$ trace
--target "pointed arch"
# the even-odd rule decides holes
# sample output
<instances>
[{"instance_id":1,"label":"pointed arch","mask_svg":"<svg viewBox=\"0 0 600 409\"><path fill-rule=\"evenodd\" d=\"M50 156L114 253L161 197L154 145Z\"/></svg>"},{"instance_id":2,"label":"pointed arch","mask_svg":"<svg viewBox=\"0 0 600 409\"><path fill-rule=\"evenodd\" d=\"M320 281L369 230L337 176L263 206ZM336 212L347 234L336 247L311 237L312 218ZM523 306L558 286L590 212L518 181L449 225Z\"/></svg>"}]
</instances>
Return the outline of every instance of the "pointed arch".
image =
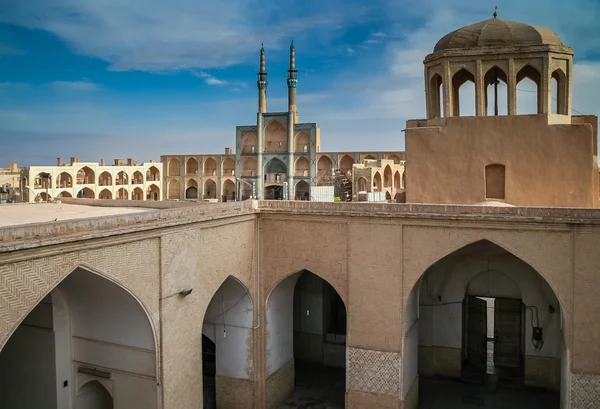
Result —
<instances>
[{"instance_id":1,"label":"pointed arch","mask_svg":"<svg viewBox=\"0 0 600 409\"><path fill-rule=\"evenodd\" d=\"M144 200L144 193L141 187L137 187L133 189L132 194L132 200Z\"/></svg>"},{"instance_id":2,"label":"pointed arch","mask_svg":"<svg viewBox=\"0 0 600 409\"><path fill-rule=\"evenodd\" d=\"M443 117L444 110L443 107L443 81L442 76L436 73L431 78L429 84L429 99L430 115L430 119L439 118Z\"/></svg>"},{"instance_id":3,"label":"pointed arch","mask_svg":"<svg viewBox=\"0 0 600 409\"><path fill-rule=\"evenodd\" d=\"M95 194L93 190L91 188L87 187L86 187L82 189L77 193L77 197L80 198L94 199L95 198Z\"/></svg>"},{"instance_id":4,"label":"pointed arch","mask_svg":"<svg viewBox=\"0 0 600 409\"><path fill-rule=\"evenodd\" d=\"M154 183L153 183L147 188L146 193L146 200L158 201L161 200L160 193L161 195L160 188Z\"/></svg>"},{"instance_id":5,"label":"pointed arch","mask_svg":"<svg viewBox=\"0 0 600 409\"><path fill-rule=\"evenodd\" d=\"M355 162L353 158L349 155L348 156L347 154L342 156L342 157L339 161L339 168L342 173L346 174L352 170L352 166L353 166Z\"/></svg>"},{"instance_id":6,"label":"pointed arch","mask_svg":"<svg viewBox=\"0 0 600 409\"><path fill-rule=\"evenodd\" d=\"M310 187L309 185L306 181L302 180L296 183L295 188L295 200L306 200L306 201L310 200Z\"/></svg>"},{"instance_id":7,"label":"pointed arch","mask_svg":"<svg viewBox=\"0 0 600 409\"><path fill-rule=\"evenodd\" d=\"M395 161L394 162L394 164L400 164L401 160L401 159L398 155L394 154L391 154L386 156L386 159Z\"/></svg>"},{"instance_id":8,"label":"pointed arch","mask_svg":"<svg viewBox=\"0 0 600 409\"><path fill-rule=\"evenodd\" d=\"M326 155L322 155L318 160L317 165L317 185L321 186L331 184L333 166L332 161L330 157Z\"/></svg>"},{"instance_id":9,"label":"pointed arch","mask_svg":"<svg viewBox=\"0 0 600 409\"><path fill-rule=\"evenodd\" d=\"M401 176L399 171L396 171L394 175L394 188L397 189L401 189Z\"/></svg>"},{"instance_id":10,"label":"pointed arch","mask_svg":"<svg viewBox=\"0 0 600 409\"><path fill-rule=\"evenodd\" d=\"M246 177L250 177L258 175L257 170L257 162L255 158L250 156L246 157L243 157L241 161L241 176Z\"/></svg>"},{"instance_id":11,"label":"pointed arch","mask_svg":"<svg viewBox=\"0 0 600 409\"><path fill-rule=\"evenodd\" d=\"M115 189L115 199L120 200L129 200L129 189L124 186Z\"/></svg>"},{"instance_id":12,"label":"pointed arch","mask_svg":"<svg viewBox=\"0 0 600 409\"><path fill-rule=\"evenodd\" d=\"M370 154L369 154L365 156L364 159L365 160L377 160L377 158Z\"/></svg>"},{"instance_id":13,"label":"pointed arch","mask_svg":"<svg viewBox=\"0 0 600 409\"><path fill-rule=\"evenodd\" d=\"M188 158L186 162L186 175L197 175L198 173L198 163L197 159L192 157L193 158Z\"/></svg>"},{"instance_id":14,"label":"pointed arch","mask_svg":"<svg viewBox=\"0 0 600 409\"><path fill-rule=\"evenodd\" d=\"M186 184L186 188L185 195L186 199L197 199L198 197L198 185L195 179L190 179Z\"/></svg>"},{"instance_id":15,"label":"pointed arch","mask_svg":"<svg viewBox=\"0 0 600 409\"><path fill-rule=\"evenodd\" d=\"M62 197L67 198L71 198L72 196L72 194L70 192L64 191L60 193L59 193L58 197L60 198Z\"/></svg>"},{"instance_id":16,"label":"pointed arch","mask_svg":"<svg viewBox=\"0 0 600 409\"><path fill-rule=\"evenodd\" d=\"M489 116L500 115L508 115L508 81L506 73L499 66L493 66L484 74L484 87L485 93L484 98L486 106L485 114Z\"/></svg>"},{"instance_id":17,"label":"pointed arch","mask_svg":"<svg viewBox=\"0 0 600 409\"><path fill-rule=\"evenodd\" d=\"M475 75L465 68L462 68L452 76L452 80L453 116L475 116Z\"/></svg>"},{"instance_id":18,"label":"pointed arch","mask_svg":"<svg viewBox=\"0 0 600 409\"><path fill-rule=\"evenodd\" d=\"M181 164L178 158L172 158L168 163L168 171L167 176L180 176L181 174Z\"/></svg>"},{"instance_id":19,"label":"pointed arch","mask_svg":"<svg viewBox=\"0 0 600 409\"><path fill-rule=\"evenodd\" d=\"M300 153L308 153L310 149L310 138L309 134L304 131L302 131L297 134L296 135L294 139L295 141L295 152Z\"/></svg>"},{"instance_id":20,"label":"pointed arch","mask_svg":"<svg viewBox=\"0 0 600 409\"><path fill-rule=\"evenodd\" d=\"M216 176L217 172L217 163L215 159L211 157L207 157L204 159L203 172L203 176Z\"/></svg>"},{"instance_id":21,"label":"pointed arch","mask_svg":"<svg viewBox=\"0 0 600 409\"><path fill-rule=\"evenodd\" d=\"M76 397L75 407L79 409L113 409L114 405L113 398L110 392L97 380L90 380L78 389Z\"/></svg>"},{"instance_id":22,"label":"pointed arch","mask_svg":"<svg viewBox=\"0 0 600 409\"><path fill-rule=\"evenodd\" d=\"M112 192L108 189L103 189L99 194L99 199L112 199Z\"/></svg>"},{"instance_id":23,"label":"pointed arch","mask_svg":"<svg viewBox=\"0 0 600 409\"><path fill-rule=\"evenodd\" d=\"M384 185L383 183L384 188L391 188L393 184L393 179L391 167L388 164L384 169Z\"/></svg>"},{"instance_id":24,"label":"pointed arch","mask_svg":"<svg viewBox=\"0 0 600 409\"><path fill-rule=\"evenodd\" d=\"M235 176L235 171L236 165L235 160L229 157L223 161L222 166L222 173L223 177L230 176Z\"/></svg>"},{"instance_id":25,"label":"pointed arch","mask_svg":"<svg viewBox=\"0 0 600 409\"><path fill-rule=\"evenodd\" d=\"M255 134L251 133L246 133L242 138L241 144L242 146L242 153L257 153L257 138Z\"/></svg>"},{"instance_id":26,"label":"pointed arch","mask_svg":"<svg viewBox=\"0 0 600 409\"><path fill-rule=\"evenodd\" d=\"M155 166L151 166L147 171L147 176L146 174L147 181L160 181L160 173L159 169Z\"/></svg>"},{"instance_id":27,"label":"pointed arch","mask_svg":"<svg viewBox=\"0 0 600 409\"><path fill-rule=\"evenodd\" d=\"M99 186L112 186L112 176L108 171L104 171L99 175L99 179L98 182Z\"/></svg>"},{"instance_id":28,"label":"pointed arch","mask_svg":"<svg viewBox=\"0 0 600 409\"><path fill-rule=\"evenodd\" d=\"M537 69L530 65L526 65L518 71L516 78L517 114L538 114L542 112L542 98L540 90L541 84L541 74Z\"/></svg>"},{"instance_id":29,"label":"pointed arch","mask_svg":"<svg viewBox=\"0 0 600 409\"><path fill-rule=\"evenodd\" d=\"M302 177L309 176L310 174L310 165L309 160L304 156L300 156L302 157L297 158L295 164L295 176Z\"/></svg>"},{"instance_id":30,"label":"pointed arch","mask_svg":"<svg viewBox=\"0 0 600 409\"><path fill-rule=\"evenodd\" d=\"M117 173L117 175L115 179L116 185L125 185L129 184L129 177L126 171L121 171Z\"/></svg>"},{"instance_id":31,"label":"pointed arch","mask_svg":"<svg viewBox=\"0 0 600 409\"><path fill-rule=\"evenodd\" d=\"M235 183L230 179L228 179L223 182L222 189L222 201L234 201L236 200L236 196Z\"/></svg>"},{"instance_id":32,"label":"pointed arch","mask_svg":"<svg viewBox=\"0 0 600 409\"><path fill-rule=\"evenodd\" d=\"M271 152L284 153L288 151L287 140L287 129L284 124L277 120L273 119L266 125L265 130L265 147L264 145L265 152Z\"/></svg>"},{"instance_id":33,"label":"pointed arch","mask_svg":"<svg viewBox=\"0 0 600 409\"><path fill-rule=\"evenodd\" d=\"M180 192L181 188L180 183L177 179L172 179L168 182L167 191L167 195L168 199L172 199L171 200L180 198Z\"/></svg>"},{"instance_id":34,"label":"pointed arch","mask_svg":"<svg viewBox=\"0 0 600 409\"><path fill-rule=\"evenodd\" d=\"M71 188L73 185L73 180L71 174L67 172L61 172L56 178L56 184L57 188L61 189L66 188Z\"/></svg>"},{"instance_id":35,"label":"pointed arch","mask_svg":"<svg viewBox=\"0 0 600 409\"><path fill-rule=\"evenodd\" d=\"M131 179L131 183L135 185L143 184L144 182L144 178L142 172L141 172L138 170L136 170L133 174Z\"/></svg>"},{"instance_id":36,"label":"pointed arch","mask_svg":"<svg viewBox=\"0 0 600 409\"><path fill-rule=\"evenodd\" d=\"M217 186L214 180L212 179L207 179L204 183L204 199L215 199L217 198L217 194L216 190Z\"/></svg>"},{"instance_id":37,"label":"pointed arch","mask_svg":"<svg viewBox=\"0 0 600 409\"><path fill-rule=\"evenodd\" d=\"M77 184L95 184L95 173L90 167L86 166L85 166L77 171Z\"/></svg>"},{"instance_id":38,"label":"pointed arch","mask_svg":"<svg viewBox=\"0 0 600 409\"><path fill-rule=\"evenodd\" d=\"M373 189L371 190L377 190L375 191L381 192L382 190L382 180L380 172L376 171L373 178Z\"/></svg>"},{"instance_id":39,"label":"pointed arch","mask_svg":"<svg viewBox=\"0 0 600 409\"><path fill-rule=\"evenodd\" d=\"M552 104L553 108L552 113L564 115L568 115L568 105L567 101L568 95L568 90L569 84L568 84L566 75L562 69L558 68L552 72L551 78L552 86Z\"/></svg>"}]
</instances>

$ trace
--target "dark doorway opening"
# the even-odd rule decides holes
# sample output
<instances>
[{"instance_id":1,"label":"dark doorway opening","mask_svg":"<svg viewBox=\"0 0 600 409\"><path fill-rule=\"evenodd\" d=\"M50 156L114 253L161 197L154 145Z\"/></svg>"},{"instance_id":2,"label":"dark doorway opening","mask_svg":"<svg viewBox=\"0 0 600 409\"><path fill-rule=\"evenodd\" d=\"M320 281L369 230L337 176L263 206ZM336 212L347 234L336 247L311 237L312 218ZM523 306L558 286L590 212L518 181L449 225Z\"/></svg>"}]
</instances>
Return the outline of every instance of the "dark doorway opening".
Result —
<instances>
[{"instance_id":1,"label":"dark doorway opening","mask_svg":"<svg viewBox=\"0 0 600 409\"><path fill-rule=\"evenodd\" d=\"M463 358L462 377L466 382L487 383L520 388L524 388L524 378L525 348L524 341L525 307L521 299L511 298L503 298L479 297L467 295L463 302L463 339L462 354Z\"/></svg>"},{"instance_id":2,"label":"dark doorway opening","mask_svg":"<svg viewBox=\"0 0 600 409\"><path fill-rule=\"evenodd\" d=\"M203 409L216 409L216 349L215 344L211 339L204 335L202 335L202 357L203 379Z\"/></svg>"},{"instance_id":3,"label":"dark doorway opening","mask_svg":"<svg viewBox=\"0 0 600 409\"><path fill-rule=\"evenodd\" d=\"M279 185L271 185L265 187L265 200L283 200L283 187Z\"/></svg>"},{"instance_id":4,"label":"dark doorway opening","mask_svg":"<svg viewBox=\"0 0 600 409\"><path fill-rule=\"evenodd\" d=\"M313 273L305 271L299 277L294 289L294 304L293 308L295 381L294 392L283 404L282 408L345 408L346 334L346 310L343 300L331 285Z\"/></svg>"}]
</instances>

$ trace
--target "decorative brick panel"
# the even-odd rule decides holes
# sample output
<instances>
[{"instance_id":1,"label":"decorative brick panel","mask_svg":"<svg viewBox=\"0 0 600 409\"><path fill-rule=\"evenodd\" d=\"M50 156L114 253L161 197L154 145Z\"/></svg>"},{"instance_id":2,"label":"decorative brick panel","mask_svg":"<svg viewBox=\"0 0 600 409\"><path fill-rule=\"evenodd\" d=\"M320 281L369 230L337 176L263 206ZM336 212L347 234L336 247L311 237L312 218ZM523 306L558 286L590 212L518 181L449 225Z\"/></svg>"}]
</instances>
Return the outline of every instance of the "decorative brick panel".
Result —
<instances>
[{"instance_id":1,"label":"decorative brick panel","mask_svg":"<svg viewBox=\"0 0 600 409\"><path fill-rule=\"evenodd\" d=\"M600 375L575 374L571 374L571 409L600 409Z\"/></svg>"},{"instance_id":2,"label":"decorative brick panel","mask_svg":"<svg viewBox=\"0 0 600 409\"><path fill-rule=\"evenodd\" d=\"M347 389L350 390L384 395L399 396L400 390L400 367L401 357L399 353L370 350L354 348L348 348L347 385Z\"/></svg>"},{"instance_id":3,"label":"decorative brick panel","mask_svg":"<svg viewBox=\"0 0 600 409\"><path fill-rule=\"evenodd\" d=\"M5 344L14 329L37 304L69 274L79 266L85 269L87 266L126 287L144 303L156 328L158 328L158 239L150 239L135 242L103 247L101 248L32 259L14 263L0 265L0 348Z\"/></svg>"}]
</instances>

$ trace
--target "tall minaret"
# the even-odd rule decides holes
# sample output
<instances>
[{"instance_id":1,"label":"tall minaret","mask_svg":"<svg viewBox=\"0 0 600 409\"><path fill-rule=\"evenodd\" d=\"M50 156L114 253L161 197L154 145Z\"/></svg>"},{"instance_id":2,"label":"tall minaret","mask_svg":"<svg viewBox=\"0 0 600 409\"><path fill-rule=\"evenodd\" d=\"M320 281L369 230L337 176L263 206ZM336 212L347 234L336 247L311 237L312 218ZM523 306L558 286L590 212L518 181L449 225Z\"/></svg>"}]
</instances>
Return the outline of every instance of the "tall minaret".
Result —
<instances>
[{"instance_id":1,"label":"tall minaret","mask_svg":"<svg viewBox=\"0 0 600 409\"><path fill-rule=\"evenodd\" d=\"M267 98L266 94L268 83L267 78L266 65L264 45L262 43L260 53L260 70L258 74L257 86L258 88L258 111L262 113L266 113L267 109Z\"/></svg>"},{"instance_id":2,"label":"tall minaret","mask_svg":"<svg viewBox=\"0 0 600 409\"><path fill-rule=\"evenodd\" d=\"M294 123L297 123L298 117L296 102L296 90L298 82L297 71L295 65L295 50L294 45L292 40L290 47L290 67L288 71L287 86L288 84L288 112L294 112Z\"/></svg>"}]
</instances>

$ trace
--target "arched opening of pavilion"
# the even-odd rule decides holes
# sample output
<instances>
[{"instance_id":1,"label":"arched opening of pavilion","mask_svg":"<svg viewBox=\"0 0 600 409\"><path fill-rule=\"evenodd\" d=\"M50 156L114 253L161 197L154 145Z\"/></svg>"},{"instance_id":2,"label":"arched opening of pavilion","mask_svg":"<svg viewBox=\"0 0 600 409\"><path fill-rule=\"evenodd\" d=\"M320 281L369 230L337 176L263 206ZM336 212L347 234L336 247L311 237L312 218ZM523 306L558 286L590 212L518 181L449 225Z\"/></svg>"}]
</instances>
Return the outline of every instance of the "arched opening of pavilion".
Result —
<instances>
[{"instance_id":1,"label":"arched opening of pavilion","mask_svg":"<svg viewBox=\"0 0 600 409\"><path fill-rule=\"evenodd\" d=\"M402 396L405 408L452 407L467 403L484 407L533 407L543 409L554 409L560 406L561 383L565 383L566 345L566 325L558 297L545 279L528 264L503 248L487 240L481 240L463 247L444 257L429 267L410 291L405 305L403 328Z\"/></svg>"},{"instance_id":2,"label":"arched opening of pavilion","mask_svg":"<svg viewBox=\"0 0 600 409\"><path fill-rule=\"evenodd\" d=\"M264 173L264 200L282 200L284 197L283 185L287 180L287 167L279 158L274 158L265 164Z\"/></svg>"},{"instance_id":3,"label":"arched opening of pavilion","mask_svg":"<svg viewBox=\"0 0 600 409\"><path fill-rule=\"evenodd\" d=\"M125 404L132 409L158 409L158 397L155 335L147 312L137 299L119 284L83 268L76 268L49 293L40 296L41 300L17 326L5 344L0 346L0 393L3 407L47 409L63 408L90 409L111 409Z\"/></svg>"},{"instance_id":4,"label":"arched opening of pavilion","mask_svg":"<svg viewBox=\"0 0 600 409\"><path fill-rule=\"evenodd\" d=\"M234 277L229 276L221 285L212 298L205 313L202 330L203 378L203 391L204 409L214 409L226 407L239 408L248 407L253 396L254 386L252 381L253 371L253 302L246 287Z\"/></svg>"},{"instance_id":5,"label":"arched opening of pavilion","mask_svg":"<svg viewBox=\"0 0 600 409\"><path fill-rule=\"evenodd\" d=\"M267 389L273 392L268 398L271 407L300 407L306 404L306 396L317 407L345 408L346 356L346 308L344 302L334 287L321 277L307 270L302 270L283 279L273 288L267 299L266 331L267 335Z\"/></svg>"}]
</instances>

